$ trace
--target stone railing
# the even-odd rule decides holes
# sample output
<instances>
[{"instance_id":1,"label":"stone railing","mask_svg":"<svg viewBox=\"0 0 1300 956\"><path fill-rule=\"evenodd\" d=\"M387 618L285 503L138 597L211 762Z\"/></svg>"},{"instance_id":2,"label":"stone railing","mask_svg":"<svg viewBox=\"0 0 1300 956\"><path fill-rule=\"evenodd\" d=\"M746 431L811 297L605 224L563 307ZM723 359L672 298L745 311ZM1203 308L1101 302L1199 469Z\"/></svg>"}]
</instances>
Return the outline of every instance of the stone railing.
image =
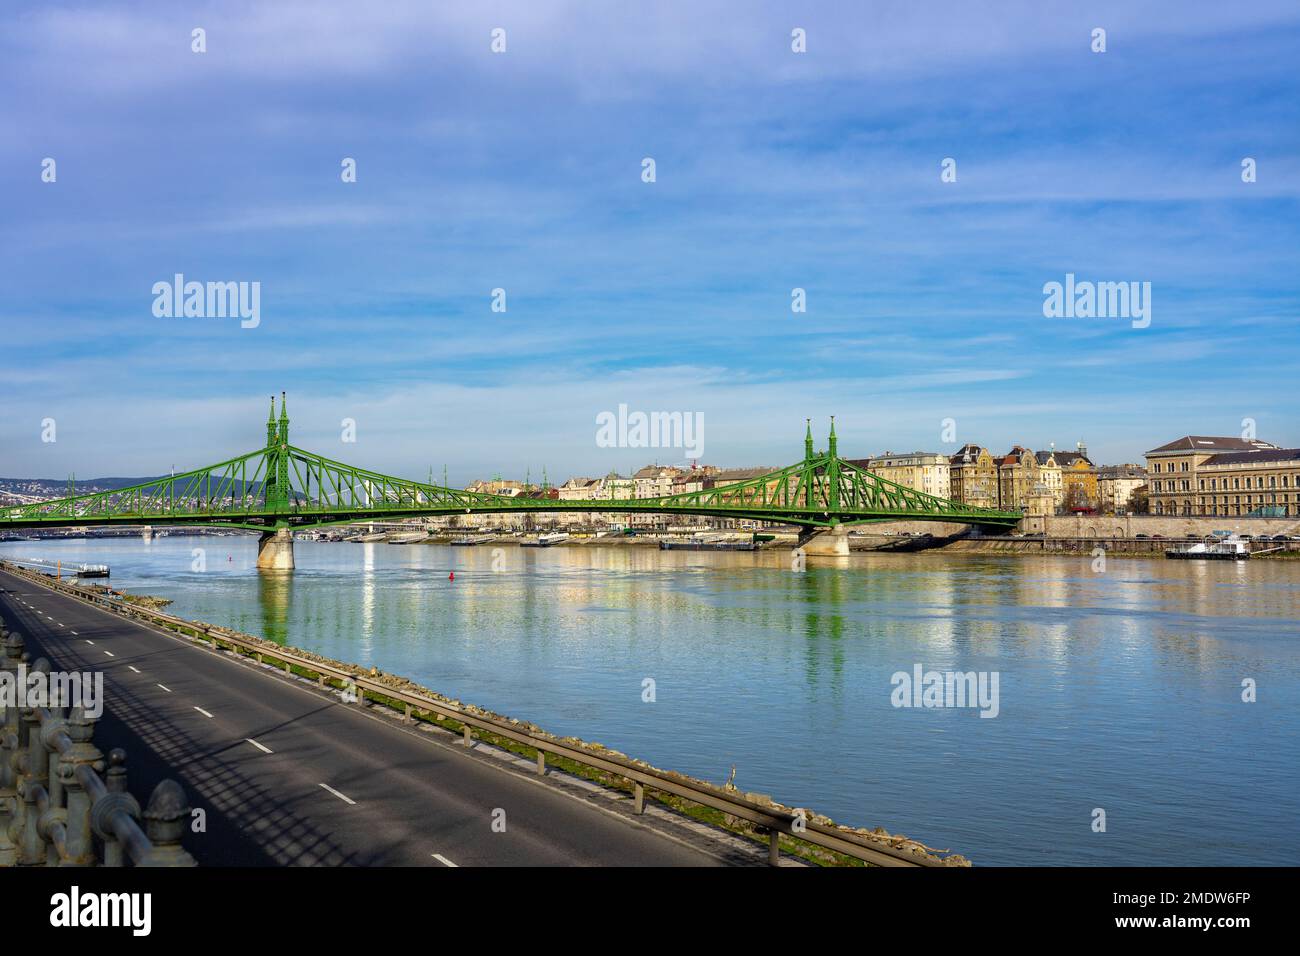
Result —
<instances>
[{"instance_id":1,"label":"stone railing","mask_svg":"<svg viewBox=\"0 0 1300 956\"><path fill-rule=\"evenodd\" d=\"M106 758L93 742L95 720L81 707L22 707L14 691L20 691L20 677L51 672L45 657L31 663L22 637L0 626L0 678L5 692L0 695L0 866L195 866L195 861L180 844L191 815L183 789L170 779L156 786L143 813L127 787L124 750L113 749Z\"/></svg>"}]
</instances>

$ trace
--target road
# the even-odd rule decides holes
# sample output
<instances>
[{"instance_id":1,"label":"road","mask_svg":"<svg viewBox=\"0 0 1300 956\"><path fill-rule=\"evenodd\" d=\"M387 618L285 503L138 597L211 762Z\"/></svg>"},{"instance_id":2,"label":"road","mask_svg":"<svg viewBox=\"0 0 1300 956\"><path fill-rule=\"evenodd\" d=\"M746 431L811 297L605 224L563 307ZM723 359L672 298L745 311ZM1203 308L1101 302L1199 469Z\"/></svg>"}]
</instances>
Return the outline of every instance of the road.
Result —
<instances>
[{"instance_id":1,"label":"road","mask_svg":"<svg viewBox=\"0 0 1300 956\"><path fill-rule=\"evenodd\" d=\"M448 739L396 725L328 694L192 644L0 571L0 607L7 627L22 634L33 657L47 656L56 670L101 670L105 676L106 710L95 739L104 751L116 745L127 749L130 789L143 804L156 782L171 776L184 786L192 806L206 810L206 832L190 834L185 845L205 865L411 865L415 866L590 865L700 866L735 861L705 845L697 847L610 811L607 796L576 797L563 788L502 766L498 759L466 752Z\"/></svg>"}]
</instances>

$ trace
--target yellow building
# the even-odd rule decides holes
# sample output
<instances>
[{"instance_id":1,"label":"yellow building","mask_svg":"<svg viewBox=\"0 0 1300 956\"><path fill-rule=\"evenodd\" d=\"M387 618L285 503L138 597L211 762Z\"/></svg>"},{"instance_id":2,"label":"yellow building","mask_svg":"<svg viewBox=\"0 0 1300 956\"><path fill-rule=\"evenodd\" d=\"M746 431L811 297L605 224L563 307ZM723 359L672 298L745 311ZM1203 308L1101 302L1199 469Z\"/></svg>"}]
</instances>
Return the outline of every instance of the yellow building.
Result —
<instances>
[{"instance_id":1,"label":"yellow building","mask_svg":"<svg viewBox=\"0 0 1300 956\"><path fill-rule=\"evenodd\" d=\"M1039 483L1039 469L1035 453L1017 444L1011 451L997 460L998 474L998 504L1001 509L1010 511L1017 510L1024 510L1029 496Z\"/></svg>"},{"instance_id":2,"label":"yellow building","mask_svg":"<svg viewBox=\"0 0 1300 956\"><path fill-rule=\"evenodd\" d=\"M1087 448L1083 442L1078 442L1076 452L1057 452L1055 457L1062 470L1062 506L1067 509L1083 508L1096 509L1099 505L1099 496L1097 468L1087 455Z\"/></svg>"},{"instance_id":3,"label":"yellow building","mask_svg":"<svg viewBox=\"0 0 1300 956\"><path fill-rule=\"evenodd\" d=\"M955 501L972 507L993 508L998 507L998 471L994 458L987 449L975 444L968 444L949 458L950 468L950 497Z\"/></svg>"}]
</instances>

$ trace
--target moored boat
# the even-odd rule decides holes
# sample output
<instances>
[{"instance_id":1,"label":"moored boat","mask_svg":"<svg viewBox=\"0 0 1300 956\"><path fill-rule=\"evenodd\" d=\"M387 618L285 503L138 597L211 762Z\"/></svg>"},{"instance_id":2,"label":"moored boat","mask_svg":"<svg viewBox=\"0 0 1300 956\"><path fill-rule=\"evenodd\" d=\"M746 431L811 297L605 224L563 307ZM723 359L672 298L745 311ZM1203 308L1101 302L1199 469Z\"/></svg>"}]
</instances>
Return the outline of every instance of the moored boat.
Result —
<instances>
[{"instance_id":1,"label":"moored boat","mask_svg":"<svg viewBox=\"0 0 1300 956\"><path fill-rule=\"evenodd\" d=\"M1248 560L1251 555L1248 542L1235 534L1226 538L1208 540L1185 547L1166 549L1165 554L1166 558L1188 560L1229 560L1233 561Z\"/></svg>"}]
</instances>

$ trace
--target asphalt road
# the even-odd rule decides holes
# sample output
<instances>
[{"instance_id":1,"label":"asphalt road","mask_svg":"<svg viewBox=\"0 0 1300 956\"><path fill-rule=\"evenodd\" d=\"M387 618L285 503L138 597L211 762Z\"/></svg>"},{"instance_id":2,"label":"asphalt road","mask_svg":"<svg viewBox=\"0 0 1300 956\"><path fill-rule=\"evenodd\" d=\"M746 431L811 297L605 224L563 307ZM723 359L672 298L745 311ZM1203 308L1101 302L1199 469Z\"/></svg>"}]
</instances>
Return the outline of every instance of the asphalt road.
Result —
<instances>
[{"instance_id":1,"label":"asphalt road","mask_svg":"<svg viewBox=\"0 0 1300 956\"><path fill-rule=\"evenodd\" d=\"M106 707L95 736L100 749L126 748L130 788L143 805L154 785L168 776L183 784L192 806L205 808L207 831L188 836L186 846L204 865L369 865L458 866L521 865L718 865L720 858L600 809L597 798L582 801L540 780L512 772L422 732L403 729L329 696L0 571L0 607L7 627L22 634L33 657L47 656L56 670L104 671ZM505 832L493 832L494 811L504 810Z\"/></svg>"}]
</instances>

